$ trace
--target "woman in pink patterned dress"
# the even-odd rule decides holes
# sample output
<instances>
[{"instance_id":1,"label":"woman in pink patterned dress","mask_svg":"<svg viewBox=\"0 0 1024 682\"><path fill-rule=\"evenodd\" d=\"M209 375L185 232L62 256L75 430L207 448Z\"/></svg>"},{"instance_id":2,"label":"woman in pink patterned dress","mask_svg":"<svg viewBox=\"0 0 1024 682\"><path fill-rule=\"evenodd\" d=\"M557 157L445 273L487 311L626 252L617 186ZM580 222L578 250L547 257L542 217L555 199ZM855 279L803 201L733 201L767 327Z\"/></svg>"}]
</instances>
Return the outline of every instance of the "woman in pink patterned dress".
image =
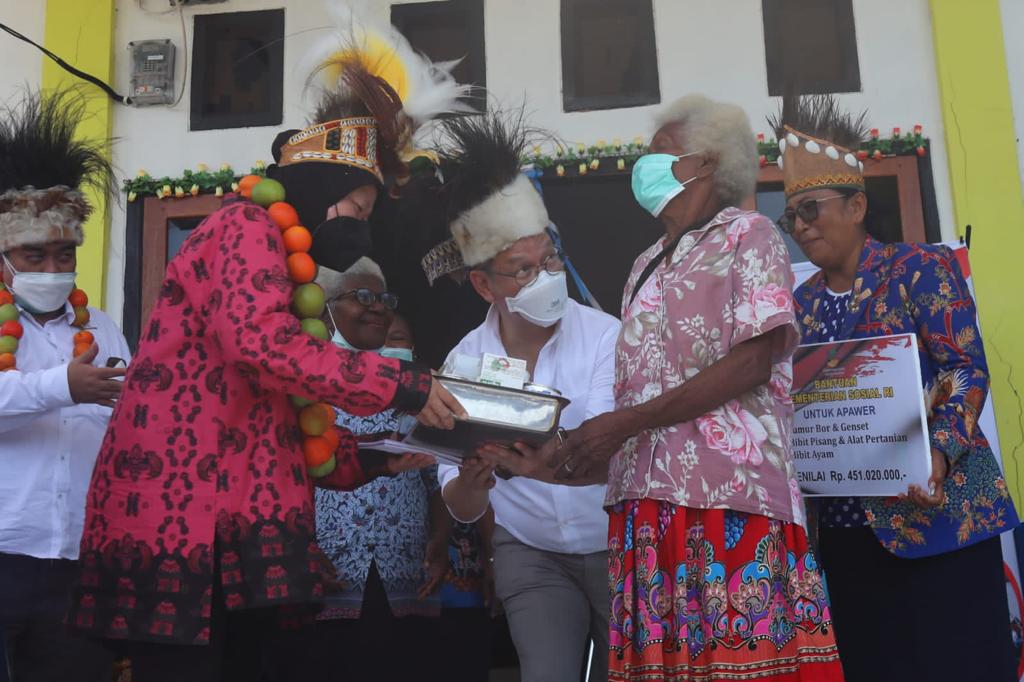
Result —
<instances>
[{"instance_id":1,"label":"woman in pink patterned dress","mask_svg":"<svg viewBox=\"0 0 1024 682\"><path fill-rule=\"evenodd\" d=\"M662 113L649 153L633 169L633 189L636 200L664 223L666 235L637 258L626 285L616 360L616 410L592 419L544 448L559 478L572 482L608 481L610 586L612 592L610 680L733 680L805 682L843 680L823 578L807 542L800 495L790 454L791 402L791 355L798 341L791 293L793 282L786 248L772 221L755 212L735 208L753 194L758 167L754 138L745 114L737 107L688 95Z\"/></svg>"},{"instance_id":2,"label":"woman in pink patterned dress","mask_svg":"<svg viewBox=\"0 0 1024 682\"><path fill-rule=\"evenodd\" d=\"M409 362L339 348L305 334L289 308L293 291L281 232L266 210L246 200L230 199L192 233L171 262L99 454L89 492L81 554L82 571L68 621L75 629L110 640L131 659L135 681L284 678L287 664L265 658L273 654L278 621L310 617L308 606L322 600L324 558L315 541L313 500L290 394L322 401L361 417L392 408L419 415L422 422L449 428L458 405L424 368ZM267 169L284 187L303 224L315 225L312 254L319 264L345 271L369 247L366 222L385 172L398 171L396 148L375 123L388 114L372 110L359 96L328 93L309 128L279 134L273 150L278 164ZM316 485L351 490L386 470L383 459L359 458L355 437L346 432L336 454L337 468ZM388 94L388 84L350 66L365 91L376 87Z\"/></svg>"}]
</instances>

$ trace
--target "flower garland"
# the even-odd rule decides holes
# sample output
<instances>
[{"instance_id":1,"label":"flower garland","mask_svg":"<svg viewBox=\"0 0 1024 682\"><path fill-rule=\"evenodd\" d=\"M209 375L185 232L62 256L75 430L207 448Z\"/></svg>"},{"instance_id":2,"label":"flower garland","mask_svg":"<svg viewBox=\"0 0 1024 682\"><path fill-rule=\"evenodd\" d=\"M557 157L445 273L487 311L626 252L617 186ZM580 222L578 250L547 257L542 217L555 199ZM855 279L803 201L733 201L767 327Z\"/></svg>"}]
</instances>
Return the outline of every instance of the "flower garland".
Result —
<instances>
[{"instance_id":1,"label":"flower garland","mask_svg":"<svg viewBox=\"0 0 1024 682\"><path fill-rule=\"evenodd\" d=\"M237 192L266 209L271 219L281 231L286 253L286 267L290 278L294 284L291 309L299 320L303 333L325 341L330 337L322 318L326 303L323 289L314 282L317 272L317 266L308 252L312 245L312 235L306 227L300 225L299 217L294 207L285 202L285 189L278 181L253 173L237 180ZM299 428L303 436L302 449L308 473L316 479L333 473L337 463L336 452L340 444L340 432L335 425L335 412L327 403L318 403L299 396L290 396L290 401L297 410Z\"/></svg>"},{"instance_id":2,"label":"flower garland","mask_svg":"<svg viewBox=\"0 0 1024 682\"><path fill-rule=\"evenodd\" d=\"M616 137L610 145L603 139L589 146L582 143L572 146L557 145L552 153L545 153L541 145L534 146L531 154L526 155L521 161L524 166L540 170L543 176L570 177L585 176L592 173L626 173L640 157L648 153L649 149L643 138L637 137L632 142L624 143ZM856 155L861 161L869 159L880 160L887 157L911 155L926 156L930 145L929 140L922 135L922 125L915 125L912 132L903 134L900 128L894 128L890 138L882 139L877 128L870 130L870 139L857 150ZM760 167L777 164L779 149L776 139L767 140L764 134L757 134L757 141Z\"/></svg>"},{"instance_id":3,"label":"flower garland","mask_svg":"<svg viewBox=\"0 0 1024 682\"><path fill-rule=\"evenodd\" d=\"M24 330L20 320L20 312L15 303L14 298L3 283L0 283L0 371L8 371L16 369L16 355ZM71 324L81 330L73 336L73 357L77 357L88 351L95 341L94 335L86 329L90 319L88 308L88 297L83 290L75 288L69 296L68 301L73 307L75 318Z\"/></svg>"},{"instance_id":4,"label":"flower garland","mask_svg":"<svg viewBox=\"0 0 1024 682\"><path fill-rule=\"evenodd\" d=\"M241 177L227 164L222 164L218 171L211 172L206 164L198 164L196 171L185 169L180 177L166 176L154 179L145 169L140 169L135 178L124 180L123 189L127 193L129 202L133 202L140 196L154 196L159 199L174 197L181 198L203 194L213 194L219 197L230 191L238 192ZM262 161L257 161L250 171L250 175L265 176L266 164Z\"/></svg>"}]
</instances>

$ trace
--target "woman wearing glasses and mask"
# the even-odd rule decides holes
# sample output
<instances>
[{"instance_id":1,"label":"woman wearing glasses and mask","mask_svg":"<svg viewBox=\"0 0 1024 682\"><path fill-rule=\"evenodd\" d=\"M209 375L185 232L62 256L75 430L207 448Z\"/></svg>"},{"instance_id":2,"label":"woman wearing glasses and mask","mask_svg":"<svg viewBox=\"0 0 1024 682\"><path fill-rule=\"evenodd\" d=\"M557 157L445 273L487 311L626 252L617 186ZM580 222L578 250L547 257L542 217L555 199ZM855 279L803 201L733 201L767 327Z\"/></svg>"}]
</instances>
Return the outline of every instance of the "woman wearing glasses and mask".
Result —
<instances>
[{"instance_id":1,"label":"woman wearing glasses and mask","mask_svg":"<svg viewBox=\"0 0 1024 682\"><path fill-rule=\"evenodd\" d=\"M820 557L826 574L847 681L974 680L1005 682L1015 679L999 534L1018 526L1017 515L997 463L977 423L988 390L988 371L973 300L953 252L944 246L922 244L881 244L869 235L863 168L852 154L865 137L864 119L840 112L831 97L786 98L780 118L772 122L780 140L787 206L779 224L821 270L798 289L794 298L804 344L909 333L917 334L925 393L930 405L929 424L933 473L926 491L912 485L901 498L823 498L818 501Z\"/></svg>"},{"instance_id":2,"label":"woman wearing glasses and mask","mask_svg":"<svg viewBox=\"0 0 1024 682\"><path fill-rule=\"evenodd\" d=\"M804 514L791 457L791 356L798 342L792 299L792 273L784 241L769 218L737 207L754 192L758 169L756 147L748 119L739 107L690 95L666 108L647 154L632 169L634 198L663 223L665 235L637 258L624 290L621 331L616 348L615 410L587 420L562 442L549 442L540 452L555 468L544 467L565 483L608 479L609 573L612 602L610 636L610 680L843 680L824 585L802 525ZM498 462L510 469L515 460Z\"/></svg>"},{"instance_id":3,"label":"woman wearing glasses and mask","mask_svg":"<svg viewBox=\"0 0 1024 682\"><path fill-rule=\"evenodd\" d=\"M448 566L447 545L450 520L442 502L433 459L425 455L404 455L389 466L390 477L382 477L349 492L316 489L316 540L333 569L315 631L306 638L301 663L314 679L333 669L340 680L407 679L431 675L436 648L431 638L441 606L437 592ZM343 273L321 267L316 281L324 289L326 301L325 321L337 346L411 361L413 357L411 331L397 315L398 297L387 291L383 274L376 262L364 257ZM336 422L362 440L389 437L410 427L401 413L391 410L367 417L357 417L338 409Z\"/></svg>"}]
</instances>

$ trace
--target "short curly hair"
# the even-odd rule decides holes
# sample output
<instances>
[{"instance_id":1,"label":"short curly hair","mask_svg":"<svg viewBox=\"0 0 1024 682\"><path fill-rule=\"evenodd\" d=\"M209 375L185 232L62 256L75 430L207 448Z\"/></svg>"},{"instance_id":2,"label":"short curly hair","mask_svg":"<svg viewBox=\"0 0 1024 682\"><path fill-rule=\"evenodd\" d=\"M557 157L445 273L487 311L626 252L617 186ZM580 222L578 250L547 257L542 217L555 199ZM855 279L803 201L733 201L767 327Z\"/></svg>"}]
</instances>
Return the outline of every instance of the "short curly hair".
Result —
<instances>
[{"instance_id":1,"label":"short curly hair","mask_svg":"<svg viewBox=\"0 0 1024 682\"><path fill-rule=\"evenodd\" d=\"M684 138L693 149L711 153L717 157L718 165L714 175L715 186L722 203L729 206L737 206L754 193L758 174L758 160L756 143L748 117L741 107L732 104L717 102L697 93L683 97L668 105L655 118L659 129L667 124L676 123L681 124Z\"/></svg>"}]
</instances>

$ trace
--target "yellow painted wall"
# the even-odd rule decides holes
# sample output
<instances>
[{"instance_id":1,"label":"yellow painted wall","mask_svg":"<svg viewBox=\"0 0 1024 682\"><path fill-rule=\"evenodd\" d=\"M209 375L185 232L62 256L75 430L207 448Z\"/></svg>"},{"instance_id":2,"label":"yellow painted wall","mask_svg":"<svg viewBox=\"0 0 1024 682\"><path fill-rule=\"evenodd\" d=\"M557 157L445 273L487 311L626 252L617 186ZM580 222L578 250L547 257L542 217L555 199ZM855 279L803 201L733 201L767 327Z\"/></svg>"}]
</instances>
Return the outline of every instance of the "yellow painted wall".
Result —
<instances>
[{"instance_id":1,"label":"yellow painted wall","mask_svg":"<svg viewBox=\"0 0 1024 682\"><path fill-rule=\"evenodd\" d=\"M114 0L47 0L44 45L68 63L109 83L113 81ZM87 196L95 211L85 226L85 241L78 253L78 286L88 293L91 305L102 307L105 296L106 265L110 207L106 195L89 190ZM80 136L91 139L109 140L112 132L113 103L102 90L69 74L47 57L43 65L42 86L46 89L70 85L78 86L88 99L88 114L79 131Z\"/></svg>"},{"instance_id":2,"label":"yellow painted wall","mask_svg":"<svg viewBox=\"0 0 1024 682\"><path fill-rule=\"evenodd\" d=\"M967 225L973 226L970 258L991 380L1001 447L1009 485L1018 504L1024 499L1024 295L1024 207L1016 153L1014 124L998 0L930 0L936 57L957 233L963 235Z\"/></svg>"}]
</instances>

